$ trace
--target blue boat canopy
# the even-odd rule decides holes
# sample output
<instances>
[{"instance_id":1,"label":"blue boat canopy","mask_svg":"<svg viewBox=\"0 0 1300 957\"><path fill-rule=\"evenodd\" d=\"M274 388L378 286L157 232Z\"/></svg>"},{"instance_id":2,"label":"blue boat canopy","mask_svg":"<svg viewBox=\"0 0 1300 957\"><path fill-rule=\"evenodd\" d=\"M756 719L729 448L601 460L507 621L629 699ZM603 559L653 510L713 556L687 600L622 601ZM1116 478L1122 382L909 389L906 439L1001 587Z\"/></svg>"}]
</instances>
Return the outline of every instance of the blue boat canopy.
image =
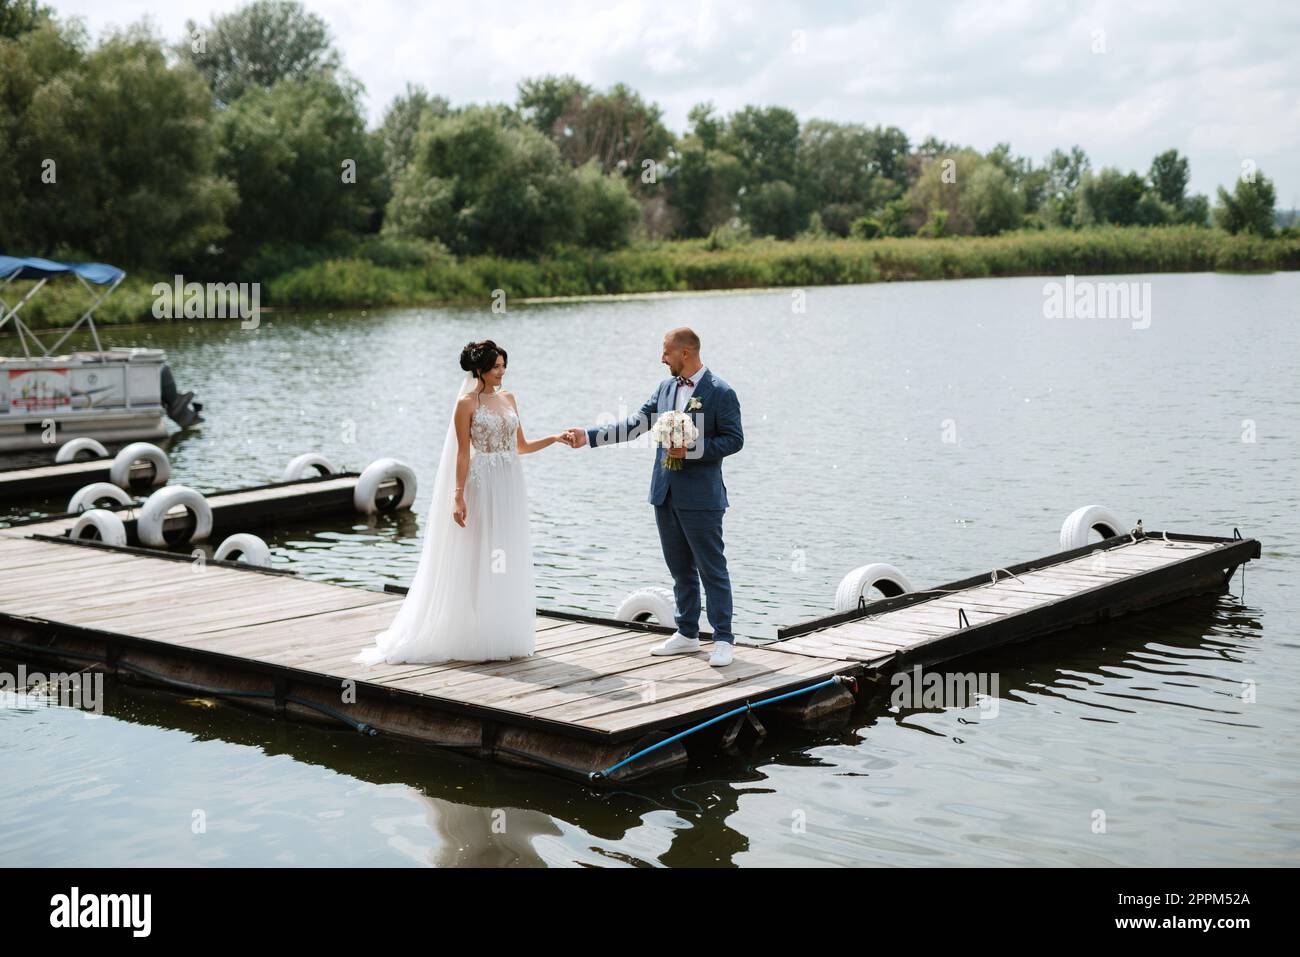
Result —
<instances>
[{"instance_id":1,"label":"blue boat canopy","mask_svg":"<svg viewBox=\"0 0 1300 957\"><path fill-rule=\"evenodd\" d=\"M100 302L114 291L126 275L123 269L100 263L64 263L36 257L14 257L0 254L0 294L4 293L13 280L33 280L34 284L14 306L10 307L4 299L0 297L0 330L12 320L26 357L33 357L28 339L48 358L83 322L87 325L97 351L103 351L91 315ZM20 309L38 293L50 278L68 274L76 276L94 300L89 307L52 347L48 347L19 317ZM106 287L96 294L90 284Z\"/></svg>"},{"instance_id":2,"label":"blue boat canopy","mask_svg":"<svg viewBox=\"0 0 1300 957\"><path fill-rule=\"evenodd\" d=\"M47 279L60 274L72 273L93 284L104 285L115 283L125 276L125 272L117 267L100 263L63 263L36 257L14 257L0 254L0 279L40 280Z\"/></svg>"}]
</instances>

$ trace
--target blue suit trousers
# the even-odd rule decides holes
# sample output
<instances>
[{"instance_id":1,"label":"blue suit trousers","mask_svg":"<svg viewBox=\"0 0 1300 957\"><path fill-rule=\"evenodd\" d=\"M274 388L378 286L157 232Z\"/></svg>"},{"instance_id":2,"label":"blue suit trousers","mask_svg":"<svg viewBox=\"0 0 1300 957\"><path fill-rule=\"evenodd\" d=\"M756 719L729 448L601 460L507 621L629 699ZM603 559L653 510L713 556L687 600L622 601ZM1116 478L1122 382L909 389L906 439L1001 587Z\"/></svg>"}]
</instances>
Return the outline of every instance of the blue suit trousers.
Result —
<instances>
[{"instance_id":1,"label":"blue suit trousers","mask_svg":"<svg viewBox=\"0 0 1300 957\"><path fill-rule=\"evenodd\" d=\"M670 489L663 504L654 506L663 555L674 581L674 594L677 613L675 621L678 632L687 637L698 637L701 606L700 583L702 579L707 600L707 615L715 641L734 642L732 630L732 601L730 581L724 552L722 529L724 509L677 508Z\"/></svg>"}]
</instances>

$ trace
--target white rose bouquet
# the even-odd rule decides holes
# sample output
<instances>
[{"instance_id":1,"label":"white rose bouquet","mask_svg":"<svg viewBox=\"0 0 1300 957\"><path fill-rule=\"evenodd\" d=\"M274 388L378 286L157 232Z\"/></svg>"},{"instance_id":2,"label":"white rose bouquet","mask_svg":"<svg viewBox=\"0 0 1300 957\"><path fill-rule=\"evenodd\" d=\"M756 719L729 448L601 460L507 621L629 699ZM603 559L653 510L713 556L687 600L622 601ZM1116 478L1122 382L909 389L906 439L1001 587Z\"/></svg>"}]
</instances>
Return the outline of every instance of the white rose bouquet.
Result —
<instances>
[{"instance_id":1,"label":"white rose bouquet","mask_svg":"<svg viewBox=\"0 0 1300 957\"><path fill-rule=\"evenodd\" d=\"M651 428L651 436L655 443L666 448L684 448L692 444L699 436L698 430L690 415L679 411L669 411L661 414ZM665 455L663 466L671 470L682 470L684 460Z\"/></svg>"}]
</instances>

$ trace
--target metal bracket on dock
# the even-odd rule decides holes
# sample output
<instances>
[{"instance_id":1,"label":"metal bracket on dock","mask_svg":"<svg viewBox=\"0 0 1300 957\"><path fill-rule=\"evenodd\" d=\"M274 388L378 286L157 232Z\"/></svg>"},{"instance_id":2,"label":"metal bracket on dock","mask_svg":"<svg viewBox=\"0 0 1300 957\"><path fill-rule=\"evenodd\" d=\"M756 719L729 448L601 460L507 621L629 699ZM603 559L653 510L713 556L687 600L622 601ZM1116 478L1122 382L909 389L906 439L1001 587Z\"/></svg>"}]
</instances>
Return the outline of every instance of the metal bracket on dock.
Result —
<instances>
[{"instance_id":1,"label":"metal bracket on dock","mask_svg":"<svg viewBox=\"0 0 1300 957\"><path fill-rule=\"evenodd\" d=\"M480 751L480 756L491 758L495 751L498 732L498 723L484 718L481 722Z\"/></svg>"},{"instance_id":2,"label":"metal bracket on dock","mask_svg":"<svg viewBox=\"0 0 1300 957\"><path fill-rule=\"evenodd\" d=\"M755 713L753 706L746 702L747 708L746 716L749 722L753 727L760 738L765 738L767 735L767 731Z\"/></svg>"},{"instance_id":3,"label":"metal bracket on dock","mask_svg":"<svg viewBox=\"0 0 1300 957\"><path fill-rule=\"evenodd\" d=\"M107 645L105 651L105 656L106 670L112 675L116 676L118 671L118 666L122 650L121 644L114 642Z\"/></svg>"},{"instance_id":4,"label":"metal bracket on dock","mask_svg":"<svg viewBox=\"0 0 1300 957\"><path fill-rule=\"evenodd\" d=\"M288 688L288 682L284 677L276 676L273 680L274 708L276 715L282 717L286 715L286 703Z\"/></svg>"}]
</instances>

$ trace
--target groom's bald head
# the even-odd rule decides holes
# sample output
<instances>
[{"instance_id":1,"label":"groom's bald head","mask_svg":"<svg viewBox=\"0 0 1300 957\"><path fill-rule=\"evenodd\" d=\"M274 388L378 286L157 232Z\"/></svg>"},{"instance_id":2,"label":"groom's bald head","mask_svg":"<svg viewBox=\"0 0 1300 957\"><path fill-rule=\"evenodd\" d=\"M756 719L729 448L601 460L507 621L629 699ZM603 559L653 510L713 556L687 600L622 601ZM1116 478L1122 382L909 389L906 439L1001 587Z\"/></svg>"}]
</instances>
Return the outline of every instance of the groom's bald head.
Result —
<instances>
[{"instance_id":1,"label":"groom's bald head","mask_svg":"<svg viewBox=\"0 0 1300 957\"><path fill-rule=\"evenodd\" d=\"M661 360L668 366L672 376L680 375L685 370L694 371L699 365L700 338L690 327L678 327L665 334L663 342L663 355Z\"/></svg>"},{"instance_id":2,"label":"groom's bald head","mask_svg":"<svg viewBox=\"0 0 1300 957\"><path fill-rule=\"evenodd\" d=\"M665 337L665 343L676 349L683 349L698 354L700 349L700 340L697 334L688 327L678 327L668 332Z\"/></svg>"}]
</instances>

